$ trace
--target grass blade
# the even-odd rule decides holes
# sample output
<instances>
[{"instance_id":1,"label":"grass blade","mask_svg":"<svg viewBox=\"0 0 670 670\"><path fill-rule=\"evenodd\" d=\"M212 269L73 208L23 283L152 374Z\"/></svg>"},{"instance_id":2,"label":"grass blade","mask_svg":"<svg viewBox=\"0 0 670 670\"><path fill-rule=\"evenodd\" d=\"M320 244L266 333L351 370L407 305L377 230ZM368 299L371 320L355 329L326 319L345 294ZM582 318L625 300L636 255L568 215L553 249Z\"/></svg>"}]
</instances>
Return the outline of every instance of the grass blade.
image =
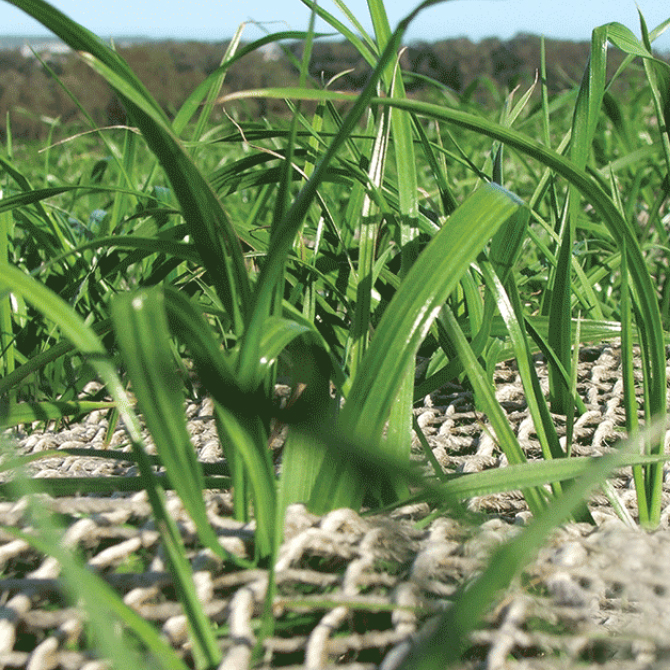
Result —
<instances>
[{"instance_id":1,"label":"grass blade","mask_svg":"<svg viewBox=\"0 0 670 670\"><path fill-rule=\"evenodd\" d=\"M185 296L174 290L165 292L167 310L173 334L188 347L200 379L217 404L216 413L219 434L235 479L235 464L241 463L249 478L256 520L256 547L260 557L264 559L274 555L275 545L276 509L275 476L267 441L267 432L263 424L268 421L272 411L271 404L260 392L251 395L239 384L232 365L224 356L219 345L204 318ZM242 518L247 514L250 497L244 490L234 493ZM273 339L277 347L281 347L288 332L278 329L279 339ZM266 350L268 363L277 356L279 352ZM270 328L270 338L275 332Z\"/></svg>"},{"instance_id":2,"label":"grass blade","mask_svg":"<svg viewBox=\"0 0 670 670\"><path fill-rule=\"evenodd\" d=\"M181 384L170 344L167 319L163 292L157 288L117 295L112 306L112 316L118 341L132 382L133 390L170 481L195 524L202 541L221 558L231 559L219 543L216 535L209 524L202 495L203 477L187 428Z\"/></svg>"},{"instance_id":3,"label":"grass blade","mask_svg":"<svg viewBox=\"0 0 670 670\"><path fill-rule=\"evenodd\" d=\"M565 218L562 224L556 265L551 281L552 290L549 315L551 323L548 343L570 377L572 337L571 329L572 287L571 273L576 221L579 211L579 194L573 184L569 191ZM592 34L590 57L578 95L574 113L570 150L573 164L581 169L585 168L599 117L605 88L607 36L604 28L597 28ZM553 412L569 415L574 412L570 392L563 379L551 365L550 370L550 395Z\"/></svg>"},{"instance_id":4,"label":"grass blade","mask_svg":"<svg viewBox=\"0 0 670 670\"><path fill-rule=\"evenodd\" d=\"M45 401L41 402L4 403L0 406L0 427L4 429L34 422L42 422L57 421L65 417L80 417L94 411L111 409L115 407L115 402L93 402L87 401L71 402Z\"/></svg>"}]
</instances>

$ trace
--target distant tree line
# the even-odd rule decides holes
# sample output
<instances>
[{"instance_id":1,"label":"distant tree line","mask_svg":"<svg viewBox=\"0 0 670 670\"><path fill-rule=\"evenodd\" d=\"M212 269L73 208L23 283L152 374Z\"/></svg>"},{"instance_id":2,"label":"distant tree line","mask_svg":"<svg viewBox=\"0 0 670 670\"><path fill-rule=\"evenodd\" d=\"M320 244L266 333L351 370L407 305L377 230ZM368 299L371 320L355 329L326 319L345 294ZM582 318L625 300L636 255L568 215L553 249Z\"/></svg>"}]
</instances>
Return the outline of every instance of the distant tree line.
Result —
<instances>
[{"instance_id":1,"label":"distant tree line","mask_svg":"<svg viewBox=\"0 0 670 670\"><path fill-rule=\"evenodd\" d=\"M69 90L99 126L125 122L124 110L109 87L73 53L45 55L43 64L36 58L23 56L19 50L2 50L0 54L0 140L6 138L6 117L10 114L12 135L16 138L41 139L48 133L50 120L58 119L62 125L81 120L81 114L64 87ZM405 70L432 78L460 93L484 77L503 90L532 83L540 64L540 38L522 34L508 41L490 38L476 44L465 38L445 40L433 43L414 43L402 51L401 64ZM223 43L179 42L149 42L118 49L168 114L173 115L193 89L219 65L227 45ZM246 56L228 71L223 92L271 86L298 85L298 70L294 64L302 49L300 43L286 46L286 51L256 51ZM338 89L360 90L371 70L347 42L316 42L309 71L317 80L326 82L340 74L334 86ZM580 81L588 59L589 43L547 40L546 45L547 81L551 93L575 86ZM244 104L244 113L256 116L286 112L283 101L254 100ZM407 88L413 94L419 94L426 85L418 78L408 80ZM612 73L624 56L613 48L608 58ZM60 79L62 86L51 76L49 69ZM486 96L486 86L477 95Z\"/></svg>"}]
</instances>

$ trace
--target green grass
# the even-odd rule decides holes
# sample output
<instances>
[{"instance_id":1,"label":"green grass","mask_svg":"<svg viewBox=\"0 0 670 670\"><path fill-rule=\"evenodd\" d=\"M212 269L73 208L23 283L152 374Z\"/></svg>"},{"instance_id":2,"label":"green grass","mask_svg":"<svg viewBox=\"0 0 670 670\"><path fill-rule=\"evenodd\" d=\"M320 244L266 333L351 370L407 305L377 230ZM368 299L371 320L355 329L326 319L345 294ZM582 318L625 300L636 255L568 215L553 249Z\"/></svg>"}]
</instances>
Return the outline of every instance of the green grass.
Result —
<instances>
[{"instance_id":1,"label":"green grass","mask_svg":"<svg viewBox=\"0 0 670 670\"><path fill-rule=\"evenodd\" d=\"M1 420L5 427L77 416L112 406L126 427L140 473L136 485L147 490L180 600L188 614L195 667L216 667L222 654L197 598L178 530L164 508L164 489L175 489L198 529L199 541L232 565L270 567L267 607L256 631L260 639L272 631L273 567L287 505L301 500L319 514L342 506L380 508L423 499L454 514L460 500L485 493L521 489L536 520L519 539L503 547L479 580L460 595L440 626L450 642L417 649L405 668L438 668L457 659L468 631L553 527L572 517L588 518L584 497L614 466L633 465L641 525L657 526L661 507L663 432L648 431L609 458L592 461L570 456L571 425L584 406L575 394L578 346L620 337L622 342L628 433L636 436L638 427L631 361L636 344L642 354L645 424L663 426L666 408L665 345L670 314L667 185L670 164L668 64L653 57L650 43L670 22L649 33L641 16L642 41L618 23L593 30L591 57L579 88L551 98L542 79L533 90L508 93L498 109L483 109L434 83L427 101L407 97L397 57L404 30L427 1L392 31L381 0L369 0L374 35L342 25L323 8L307 3L357 48L374 70L359 94L342 94L307 76L313 32L277 34L244 46L238 32L221 64L170 120L115 50L41 0L11 1L58 35L113 87L131 119L128 129L95 129L29 158L11 136L1 155L0 272ZM448 381L466 376L511 467L479 474L429 477L410 460L413 404ZM288 38L305 40L299 88L244 91L218 98L229 65L263 44ZM155 656L158 667L184 666L108 589L64 554L47 518L35 546L62 559L75 598L86 588L94 629L102 601ZM515 357L544 459L529 463L493 392L492 371L497 361ZM204 469L190 441L182 403L194 377L215 403L216 423L226 456L225 480ZM203 488L233 485L235 518L256 520L255 556L249 561L225 553L206 519ZM246 120L243 100L256 97L286 99L291 119ZM291 426L278 478L268 445L273 418ZM280 412L273 402L274 384L281 377L304 389L294 406ZM99 645L121 667L139 667L139 661L120 652L112 631L100 631ZM140 431L140 415L152 436L166 477L156 477ZM550 398L543 397L533 360L542 350L550 369ZM606 76L608 42L630 55L612 78ZM550 411L567 416L568 450L563 451ZM620 94L616 79L635 68L640 87ZM232 121L215 127L209 117L214 104L225 104ZM85 384L96 377L106 385L104 395L82 399ZM426 372L416 377L417 354L430 361ZM75 484L43 482L57 495ZM31 487L3 486L2 495L18 495ZM94 480L98 492L121 485Z\"/></svg>"}]
</instances>

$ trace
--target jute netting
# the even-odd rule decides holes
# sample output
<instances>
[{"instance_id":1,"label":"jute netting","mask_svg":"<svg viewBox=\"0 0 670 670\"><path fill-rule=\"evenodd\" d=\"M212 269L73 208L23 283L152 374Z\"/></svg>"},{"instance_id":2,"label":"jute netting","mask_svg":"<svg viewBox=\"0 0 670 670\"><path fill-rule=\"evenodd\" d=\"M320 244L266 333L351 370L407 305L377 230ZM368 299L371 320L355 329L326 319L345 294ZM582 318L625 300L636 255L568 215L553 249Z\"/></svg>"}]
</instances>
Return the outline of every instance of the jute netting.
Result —
<instances>
[{"instance_id":1,"label":"jute netting","mask_svg":"<svg viewBox=\"0 0 670 670\"><path fill-rule=\"evenodd\" d=\"M443 516L421 524L430 511L426 505L403 508L391 514L370 516L343 509L317 518L300 505L290 506L285 517L285 535L276 566L275 631L263 644L262 668L397 668L415 638L428 634L435 619L449 605L457 588L479 575L492 549L520 532L530 515L520 494L510 493L469 500L476 524ZM598 525L572 524L554 532L536 558L500 597L473 636L463 668L670 668L670 578L667 567L670 557L669 505L665 498L661 528L651 534L616 519L606 496L596 494L589 503ZM188 664L192 664L187 622L176 595L145 492L119 492L111 496L85 495L56 498L43 495L40 502L65 525L64 541L134 609L157 627ZM6 532L0 531L0 669L63 670L106 668L105 661L86 648L86 618L80 607L65 597L58 563ZM265 570L235 568L199 545L194 526L177 497L168 491L168 507L185 542L199 599L214 625L221 628L222 669L241 670L251 667L256 625L264 605L269 576ZM506 466L485 417L474 410L471 393L454 384L428 396L416 415L438 461L446 471L473 471ZM576 420L573 454L602 455L620 439L624 421L619 351L613 345L582 350L578 386L588 411ZM107 426L105 414L93 413L82 423L58 432L40 429L19 433L15 438L19 453L30 454L50 449L101 448ZM530 459L540 454L515 366L501 363L496 372L497 395ZM253 557L254 527L234 521L229 493L209 491L205 493L210 521L225 549L245 558ZM31 466L33 477L137 475L132 463L66 455L38 461ZM205 399L186 407L193 441L203 462L217 462L223 458L213 422L211 401ZM26 498L13 502L0 502L0 525L30 530L33 523ZM629 470L613 479L617 495L635 518L635 494ZM113 435L110 448L129 450L122 428ZM546 382L543 362L537 360L538 370ZM564 429L562 417L555 417L560 432Z\"/></svg>"}]
</instances>

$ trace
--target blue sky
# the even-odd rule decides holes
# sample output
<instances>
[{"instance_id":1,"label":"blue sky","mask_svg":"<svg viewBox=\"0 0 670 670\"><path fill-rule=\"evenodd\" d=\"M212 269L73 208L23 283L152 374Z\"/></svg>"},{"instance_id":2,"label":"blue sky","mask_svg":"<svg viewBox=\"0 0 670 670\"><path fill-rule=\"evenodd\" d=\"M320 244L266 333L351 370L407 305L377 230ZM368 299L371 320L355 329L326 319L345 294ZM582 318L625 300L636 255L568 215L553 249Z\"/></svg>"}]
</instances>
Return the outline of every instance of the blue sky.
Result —
<instances>
[{"instance_id":1,"label":"blue sky","mask_svg":"<svg viewBox=\"0 0 670 670\"><path fill-rule=\"evenodd\" d=\"M143 35L154 37L217 40L229 37L239 24L246 21L263 22L268 30L305 29L309 12L299 0L52 0L55 6L99 35ZM592 28L613 21L619 21L639 35L636 3L632 0L454 0L427 9L415 21L408 33L408 40L433 40L466 35L475 41L488 36L508 38L520 32L543 34L550 38L589 39ZM47 34L45 29L7 2L0 0L0 34ZM636 0L650 29L670 17L670 2L666 0ZM400 0L385 0L392 27L419 2ZM369 25L365 0L348 0L347 5L365 26ZM670 51L670 29L656 44L660 50ZM249 26L245 33L245 39L253 39L262 35L257 27ZM321 0L321 6L336 13L331 0Z\"/></svg>"}]
</instances>

